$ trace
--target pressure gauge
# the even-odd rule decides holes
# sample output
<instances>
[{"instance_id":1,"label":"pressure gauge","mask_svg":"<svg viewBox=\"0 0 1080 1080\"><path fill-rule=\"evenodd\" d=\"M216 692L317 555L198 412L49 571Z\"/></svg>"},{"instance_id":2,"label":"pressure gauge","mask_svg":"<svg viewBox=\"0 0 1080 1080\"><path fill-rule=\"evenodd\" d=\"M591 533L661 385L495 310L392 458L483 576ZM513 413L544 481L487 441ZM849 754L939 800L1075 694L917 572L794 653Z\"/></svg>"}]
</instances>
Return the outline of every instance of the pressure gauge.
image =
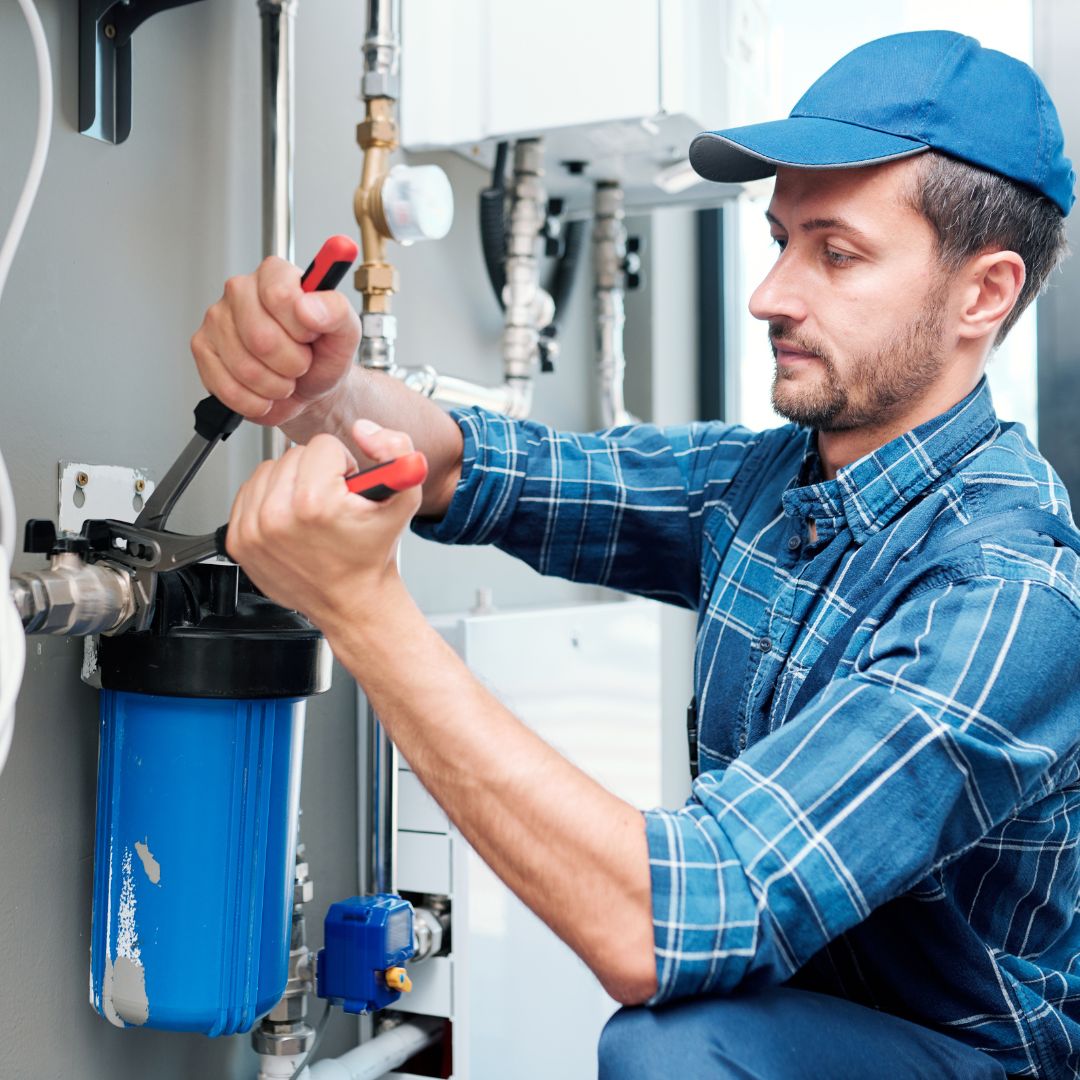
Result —
<instances>
[{"instance_id":1,"label":"pressure gauge","mask_svg":"<svg viewBox=\"0 0 1080 1080\"><path fill-rule=\"evenodd\" d=\"M419 240L440 239L448 234L453 218L453 195L450 183L444 171L437 165L408 166L398 164L391 169L381 188L382 207L387 225L394 239L405 246Z\"/></svg>"}]
</instances>

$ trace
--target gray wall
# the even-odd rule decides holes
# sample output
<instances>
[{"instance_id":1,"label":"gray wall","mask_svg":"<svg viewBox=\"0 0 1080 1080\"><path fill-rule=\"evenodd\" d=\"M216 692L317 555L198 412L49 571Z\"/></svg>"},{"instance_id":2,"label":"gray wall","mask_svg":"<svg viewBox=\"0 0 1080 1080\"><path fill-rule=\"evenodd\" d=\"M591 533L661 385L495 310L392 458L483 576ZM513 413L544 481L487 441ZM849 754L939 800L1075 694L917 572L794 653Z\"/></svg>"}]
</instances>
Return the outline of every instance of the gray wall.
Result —
<instances>
[{"instance_id":1,"label":"gray wall","mask_svg":"<svg viewBox=\"0 0 1080 1080\"><path fill-rule=\"evenodd\" d=\"M186 343L228 275L252 268L259 256L259 29L255 0L214 0L157 16L135 35L134 128L128 144L114 148L77 135L77 1L39 0L56 66L57 108L51 155L44 183L0 311L0 442L11 473L20 517L54 517L57 460L143 465L159 477L190 435L191 407L201 395ZM0 1007L9 1035L0 1042L0 1080L253 1077L254 1063L246 1037L216 1041L145 1030L116 1031L86 1004L96 761L96 694L78 681L80 642L32 638L12 754L0 783ZM361 159L353 139L364 5L358 0L321 0L301 5L298 29L298 259L307 260L325 235L355 231L350 202ZM446 242L396 253L402 272L400 359L491 382L498 381L499 316L484 277L475 227L476 196L486 177L464 161L443 157L458 196L457 222ZM356 694L339 670L332 693L311 703L304 766L303 829L316 888L310 939L318 947L325 905L357 890ZM491 587L500 606L596 600L601 591L547 581L491 551L445 551L411 538L404 555L408 580L426 611L466 608L480 584ZM0 227L6 227L30 153L36 104L31 49L15 3L0 4ZM588 427L596 413L588 291L584 275L565 328L562 370L539 386L535 415L564 427ZM248 425L223 447L185 498L173 527L200 532L224 520L234 490L258 460L259 433ZM647 366L658 343L647 293L632 299L631 361ZM634 388L631 404L644 414L656 407L671 421L682 408L673 378L654 385L650 378ZM670 214L670 232L656 247L671 266L692 265L686 220ZM683 702L688 668L684 623L668 647L673 701ZM337 1053L355 1041L355 1023L336 1015L324 1046ZM37 564L38 557L19 556L15 570ZM669 788L684 785L677 767Z\"/></svg>"}]
</instances>

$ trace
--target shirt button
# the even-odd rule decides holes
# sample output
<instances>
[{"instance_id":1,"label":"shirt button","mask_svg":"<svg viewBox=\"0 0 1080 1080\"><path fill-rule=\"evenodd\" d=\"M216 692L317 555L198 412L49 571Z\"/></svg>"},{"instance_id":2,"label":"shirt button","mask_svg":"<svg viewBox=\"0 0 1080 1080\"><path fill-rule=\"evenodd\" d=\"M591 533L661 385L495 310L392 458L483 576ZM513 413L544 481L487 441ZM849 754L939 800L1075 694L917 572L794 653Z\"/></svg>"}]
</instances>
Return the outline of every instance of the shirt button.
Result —
<instances>
[{"instance_id":1,"label":"shirt button","mask_svg":"<svg viewBox=\"0 0 1080 1080\"><path fill-rule=\"evenodd\" d=\"M745 749L747 744L747 735L745 731L741 731L739 735L738 740L738 748L740 751Z\"/></svg>"},{"instance_id":2,"label":"shirt button","mask_svg":"<svg viewBox=\"0 0 1080 1080\"><path fill-rule=\"evenodd\" d=\"M767 637L763 637L756 643L758 648L763 653L769 653L772 648L772 644L771 639Z\"/></svg>"},{"instance_id":3,"label":"shirt button","mask_svg":"<svg viewBox=\"0 0 1080 1080\"><path fill-rule=\"evenodd\" d=\"M788 549L793 552L799 549L802 543L802 538L798 535L793 535L788 538L787 545Z\"/></svg>"}]
</instances>

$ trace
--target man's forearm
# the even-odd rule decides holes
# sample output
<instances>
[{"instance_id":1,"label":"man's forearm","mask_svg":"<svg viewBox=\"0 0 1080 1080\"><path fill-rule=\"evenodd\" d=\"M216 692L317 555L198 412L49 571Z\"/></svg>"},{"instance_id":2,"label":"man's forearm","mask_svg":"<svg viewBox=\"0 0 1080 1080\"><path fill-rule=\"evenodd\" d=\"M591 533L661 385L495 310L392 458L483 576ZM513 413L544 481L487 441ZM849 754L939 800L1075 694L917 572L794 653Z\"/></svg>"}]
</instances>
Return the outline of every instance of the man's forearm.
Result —
<instances>
[{"instance_id":1,"label":"man's forearm","mask_svg":"<svg viewBox=\"0 0 1080 1080\"><path fill-rule=\"evenodd\" d=\"M396 585L379 605L380 616L342 614L323 626L338 658L355 674L390 735L417 775L486 862L528 906L582 957L612 996L625 1003L641 1003L655 991L648 852L642 815L577 769L513 716L481 686L421 615L402 586Z\"/></svg>"},{"instance_id":2,"label":"man's forearm","mask_svg":"<svg viewBox=\"0 0 1080 1080\"><path fill-rule=\"evenodd\" d=\"M415 447L426 455L429 466L429 475L424 487L420 513L426 517L441 517L445 512L460 476L463 442L459 427L441 408L403 384L400 380L381 372L354 368L340 387L323 401L315 403L294 419L282 425L282 430L294 442L305 443L315 435L324 432L336 435L355 453L357 449L350 436L351 425L360 418L370 419L381 426L407 432L412 438Z\"/></svg>"}]
</instances>

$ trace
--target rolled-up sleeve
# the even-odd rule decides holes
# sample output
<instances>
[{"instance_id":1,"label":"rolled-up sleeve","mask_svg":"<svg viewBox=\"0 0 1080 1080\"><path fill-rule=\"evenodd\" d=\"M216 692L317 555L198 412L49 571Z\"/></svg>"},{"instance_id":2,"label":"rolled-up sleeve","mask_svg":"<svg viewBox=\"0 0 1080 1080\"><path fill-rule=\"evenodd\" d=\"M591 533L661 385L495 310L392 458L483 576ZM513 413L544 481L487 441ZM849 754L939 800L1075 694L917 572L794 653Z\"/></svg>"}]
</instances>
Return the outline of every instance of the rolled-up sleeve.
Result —
<instances>
[{"instance_id":1,"label":"rolled-up sleeve","mask_svg":"<svg viewBox=\"0 0 1080 1080\"><path fill-rule=\"evenodd\" d=\"M994 845L993 830L1011 815L1044 796L1067 770L1076 770L1080 707L1075 689L1075 657L1080 654L1080 619L1076 604L1056 589L1039 583L984 577L932 586L906 600L887 620L857 636L851 663L801 711L725 768L697 778L690 801L682 810L647 812L658 991L651 1004L694 993L728 991L751 978L758 984L784 982L824 945L868 917L878 907L976 846ZM1045 859L1032 858L1031 894L1041 897L1048 924L1056 904L1067 921L1075 904L1076 843L1067 834L1076 822L1062 816L1062 835L1046 834ZM1010 951L1029 949L1027 920L1017 920Z\"/></svg>"},{"instance_id":2,"label":"rolled-up sleeve","mask_svg":"<svg viewBox=\"0 0 1080 1080\"><path fill-rule=\"evenodd\" d=\"M742 464L756 436L745 429L716 422L665 428L641 423L594 434L564 434L539 423L513 420L476 408L453 413L465 438L461 479L445 516L438 522L415 521L413 530L425 537L447 543L493 544L530 564L539 572L585 583L603 585L692 607L699 603L702 511L706 501L720 499Z\"/></svg>"}]
</instances>

